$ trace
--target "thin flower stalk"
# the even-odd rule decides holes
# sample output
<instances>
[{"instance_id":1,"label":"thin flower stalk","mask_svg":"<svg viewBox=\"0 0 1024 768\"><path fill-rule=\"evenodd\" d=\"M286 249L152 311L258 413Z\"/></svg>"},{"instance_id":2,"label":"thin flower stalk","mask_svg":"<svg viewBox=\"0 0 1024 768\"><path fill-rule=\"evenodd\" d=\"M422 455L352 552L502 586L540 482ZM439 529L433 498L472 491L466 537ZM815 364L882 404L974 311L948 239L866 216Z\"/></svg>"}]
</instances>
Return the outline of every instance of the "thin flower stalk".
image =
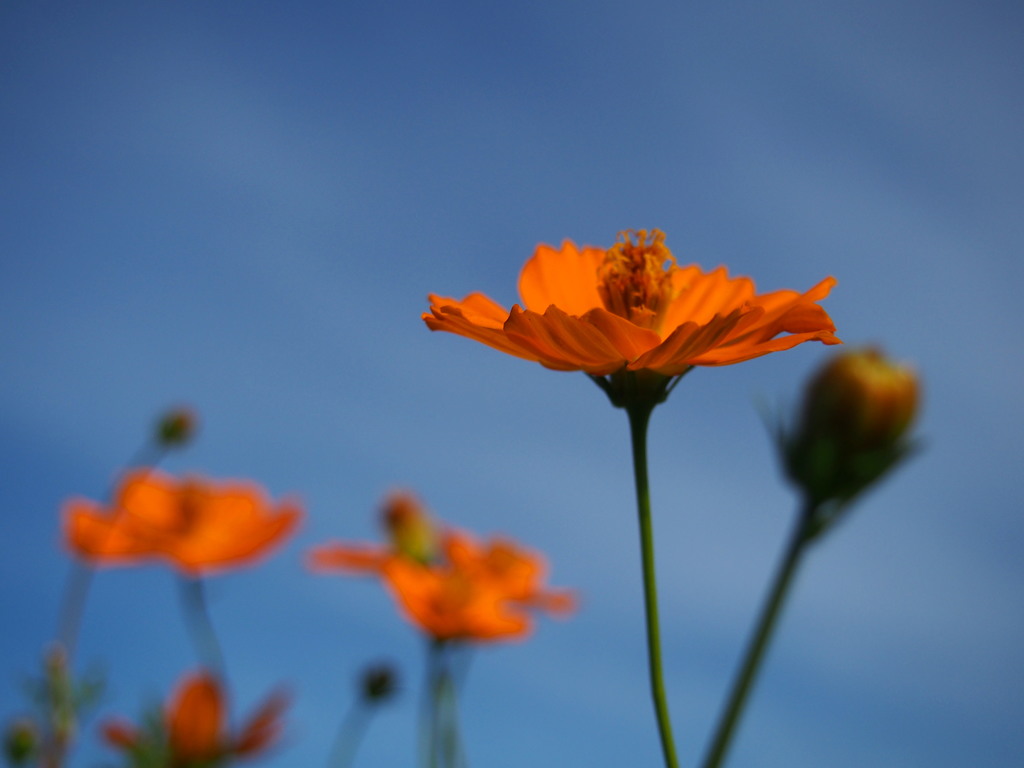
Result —
<instances>
[{"instance_id":1,"label":"thin flower stalk","mask_svg":"<svg viewBox=\"0 0 1024 768\"><path fill-rule=\"evenodd\" d=\"M339 725L327 764L327 768L350 768L354 761L356 753L376 709L395 694L397 688L396 673L390 664L377 664L367 668L360 679L356 698L351 707Z\"/></svg>"},{"instance_id":2,"label":"thin flower stalk","mask_svg":"<svg viewBox=\"0 0 1024 768\"><path fill-rule=\"evenodd\" d=\"M628 409L636 491L641 547L646 633L650 687L665 764L670 768L677 768L678 763L665 688L662 664L653 531L647 464L647 431L653 405L636 404Z\"/></svg>"},{"instance_id":3,"label":"thin flower stalk","mask_svg":"<svg viewBox=\"0 0 1024 768\"><path fill-rule=\"evenodd\" d=\"M203 579L182 576L179 580L180 591L183 613L186 625L195 647L201 665L215 672L222 678L226 678L226 672L223 652L207 608Z\"/></svg>"}]
</instances>

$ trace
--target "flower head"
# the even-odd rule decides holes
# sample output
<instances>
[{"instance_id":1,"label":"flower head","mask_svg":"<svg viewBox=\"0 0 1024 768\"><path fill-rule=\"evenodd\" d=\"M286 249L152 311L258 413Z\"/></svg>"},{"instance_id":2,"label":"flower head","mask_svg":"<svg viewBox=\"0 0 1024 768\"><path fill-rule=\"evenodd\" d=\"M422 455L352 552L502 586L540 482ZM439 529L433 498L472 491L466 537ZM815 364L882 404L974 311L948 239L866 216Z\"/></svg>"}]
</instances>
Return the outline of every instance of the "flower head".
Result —
<instances>
[{"instance_id":1,"label":"flower head","mask_svg":"<svg viewBox=\"0 0 1024 768\"><path fill-rule=\"evenodd\" d=\"M187 574L194 576L217 570L246 564L266 554L288 536L300 521L302 511L295 502L285 502L273 509L261 487L252 483L236 481L217 484L201 478L177 479L149 468L128 473L117 489L111 509L104 509L89 500L73 499L64 506L65 540L74 553L98 565L131 564L151 559L164 558Z\"/></svg>"},{"instance_id":2,"label":"flower head","mask_svg":"<svg viewBox=\"0 0 1024 768\"><path fill-rule=\"evenodd\" d=\"M558 249L541 244L524 266L518 283L522 303L508 311L481 293L472 293L460 301L431 294L430 312L422 317L431 330L449 331L556 370L580 370L598 378L627 371L650 371L665 377L679 376L694 366L715 366L737 363L813 340L829 344L840 343L830 316L816 303L827 295L836 281L830 276L803 294L788 290L757 294L750 278L730 278L722 266L708 273L694 265L679 267L665 243L662 231L625 232L612 248L578 247L568 240Z\"/></svg>"},{"instance_id":3,"label":"flower head","mask_svg":"<svg viewBox=\"0 0 1024 768\"><path fill-rule=\"evenodd\" d=\"M233 759L253 756L265 750L277 740L282 729L281 716L288 700L282 693L272 694L249 719L236 735L229 734L224 692L216 678L205 672L197 672L184 679L169 702L162 720L157 721L155 729L143 730L119 720L112 720L104 724L103 731L108 743L117 748L138 755L166 755L162 763L172 768L193 768L224 765Z\"/></svg>"},{"instance_id":4,"label":"flower head","mask_svg":"<svg viewBox=\"0 0 1024 768\"><path fill-rule=\"evenodd\" d=\"M391 545L331 543L312 549L308 561L312 570L321 572L368 573L381 576L406 618L434 639L482 642L525 637L532 628L530 612L536 609L563 615L574 609L575 600L569 591L545 589L546 566L542 557L500 537L482 545L465 532L449 529L438 532L433 528L438 545L430 558L423 558L394 540ZM425 513L419 510L414 518L425 519Z\"/></svg>"}]
</instances>

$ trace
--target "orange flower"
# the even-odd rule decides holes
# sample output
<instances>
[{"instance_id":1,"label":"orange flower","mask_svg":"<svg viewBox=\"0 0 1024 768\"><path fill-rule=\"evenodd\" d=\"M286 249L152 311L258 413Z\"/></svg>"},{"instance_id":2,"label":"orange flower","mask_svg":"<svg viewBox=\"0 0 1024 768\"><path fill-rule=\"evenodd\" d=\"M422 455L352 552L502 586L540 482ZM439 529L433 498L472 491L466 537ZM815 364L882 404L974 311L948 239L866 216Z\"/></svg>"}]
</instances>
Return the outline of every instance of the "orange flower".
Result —
<instances>
[{"instance_id":1,"label":"orange flower","mask_svg":"<svg viewBox=\"0 0 1024 768\"><path fill-rule=\"evenodd\" d=\"M461 301L430 294L431 310L422 316L430 329L447 331L472 338L499 350L559 370L581 370L596 377L627 371L650 371L668 377L679 376L694 366L713 366L737 363L814 340L829 344L840 343L829 315L816 303L827 295L836 281L829 276L804 294L786 290L757 295L749 277L730 278L723 266L706 273L695 265L680 267L665 244L662 231L621 233L619 242L607 250L564 242L560 250L541 244L524 266L518 283L522 303L508 311L481 293L471 293Z\"/></svg>"},{"instance_id":2,"label":"orange flower","mask_svg":"<svg viewBox=\"0 0 1024 768\"><path fill-rule=\"evenodd\" d=\"M175 693L165 712L163 730L155 734L142 732L130 724L116 720L107 722L103 728L105 737L111 745L123 750L146 754L156 751L166 751L171 768L215 765L234 757L250 757L263 751L278 739L282 727L280 717L287 703L286 697L279 693L268 698L234 737L226 733L227 721L224 694L216 678L205 672L198 672L185 678Z\"/></svg>"},{"instance_id":3,"label":"orange flower","mask_svg":"<svg viewBox=\"0 0 1024 768\"><path fill-rule=\"evenodd\" d=\"M437 640L469 640L481 642L525 637L532 628L530 610L541 610L558 614L568 613L576 607L573 596L567 591L545 589L543 585L546 567L542 557L504 539L495 539L483 546L463 531L448 530L431 536L441 540L430 559L425 559L400 546L401 538L396 536L393 546L333 543L312 549L307 563L315 571L377 574L382 578L406 617L424 632ZM405 495L396 497L421 531L426 512L409 506L414 497ZM391 503L384 509L386 518L395 505Z\"/></svg>"},{"instance_id":4,"label":"orange flower","mask_svg":"<svg viewBox=\"0 0 1024 768\"><path fill-rule=\"evenodd\" d=\"M65 539L74 553L99 565L131 564L154 558L165 558L190 576L249 563L267 553L291 533L301 518L301 509L293 502L282 503L276 510L271 508L262 489L253 483L235 482L216 484L197 478L178 479L149 469L140 469L127 474L119 486L111 509L107 510L88 500L74 498L64 506Z\"/></svg>"}]
</instances>

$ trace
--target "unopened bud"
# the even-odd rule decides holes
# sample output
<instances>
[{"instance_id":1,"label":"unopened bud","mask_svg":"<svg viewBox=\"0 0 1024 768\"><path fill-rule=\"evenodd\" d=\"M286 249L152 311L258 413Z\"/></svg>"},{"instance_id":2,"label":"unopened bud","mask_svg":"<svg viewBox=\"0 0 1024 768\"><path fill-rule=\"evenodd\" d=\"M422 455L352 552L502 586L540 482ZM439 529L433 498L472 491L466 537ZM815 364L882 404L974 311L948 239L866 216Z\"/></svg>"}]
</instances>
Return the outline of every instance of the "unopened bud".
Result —
<instances>
[{"instance_id":1,"label":"unopened bud","mask_svg":"<svg viewBox=\"0 0 1024 768\"><path fill-rule=\"evenodd\" d=\"M391 664L383 663L373 665L365 669L360 681L360 692L363 699L368 702L375 703L383 702L395 694L398 684L397 675Z\"/></svg>"},{"instance_id":2,"label":"unopened bud","mask_svg":"<svg viewBox=\"0 0 1024 768\"><path fill-rule=\"evenodd\" d=\"M436 555L438 547L436 529L426 510L415 496L407 492L399 492L393 494L386 499L382 509L383 523L395 552L411 559L425 563L432 561Z\"/></svg>"},{"instance_id":3,"label":"unopened bud","mask_svg":"<svg viewBox=\"0 0 1024 768\"><path fill-rule=\"evenodd\" d=\"M904 438L916 414L919 397L919 385L916 375L910 368L890 361L877 349L863 349L839 354L823 367L808 385L800 421L795 432L782 439L788 473L815 505L830 500L847 501L874 482L906 455L908 446Z\"/></svg>"},{"instance_id":4,"label":"unopened bud","mask_svg":"<svg viewBox=\"0 0 1024 768\"><path fill-rule=\"evenodd\" d=\"M847 451L871 450L890 445L905 433L916 413L918 397L918 381L912 369L887 360L878 349L867 349L838 355L822 369L809 386L805 403L803 430L832 437Z\"/></svg>"},{"instance_id":5,"label":"unopened bud","mask_svg":"<svg viewBox=\"0 0 1024 768\"><path fill-rule=\"evenodd\" d=\"M39 732L35 723L27 718L21 718L10 723L4 736L4 750L8 763L15 766L29 763L33 758L39 746Z\"/></svg>"},{"instance_id":6,"label":"unopened bud","mask_svg":"<svg viewBox=\"0 0 1024 768\"><path fill-rule=\"evenodd\" d=\"M183 446L192 439L197 428L197 419L194 411L186 407L178 407L170 410L161 417L157 424L156 433L156 440L164 448Z\"/></svg>"}]
</instances>

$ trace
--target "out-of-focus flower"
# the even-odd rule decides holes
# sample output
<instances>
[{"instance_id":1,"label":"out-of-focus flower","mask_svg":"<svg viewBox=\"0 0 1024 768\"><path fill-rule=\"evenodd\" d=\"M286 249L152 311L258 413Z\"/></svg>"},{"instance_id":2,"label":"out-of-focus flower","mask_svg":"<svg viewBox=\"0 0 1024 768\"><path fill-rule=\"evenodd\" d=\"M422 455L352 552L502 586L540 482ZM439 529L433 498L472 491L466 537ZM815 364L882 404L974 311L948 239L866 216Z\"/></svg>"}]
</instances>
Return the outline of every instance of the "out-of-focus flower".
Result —
<instances>
[{"instance_id":1,"label":"out-of-focus flower","mask_svg":"<svg viewBox=\"0 0 1024 768\"><path fill-rule=\"evenodd\" d=\"M679 376L694 366L715 366L736 363L811 341L839 344L830 316L816 303L827 295L836 281L830 276L805 293L784 290L758 295L750 278L730 278L723 266L706 273L695 265L678 267L659 230L623 233L612 248L578 247L567 240L559 250L542 244L524 266L518 283L522 303L508 311L481 293L471 293L460 301L431 294L430 312L421 316L431 330L449 331L556 370L580 370L598 378L627 371L649 371L665 377Z\"/></svg>"},{"instance_id":2,"label":"out-of-focus flower","mask_svg":"<svg viewBox=\"0 0 1024 768\"><path fill-rule=\"evenodd\" d=\"M175 407L164 414L157 423L155 436L157 443L166 448L184 445L192 439L197 429L198 420L194 411L187 407Z\"/></svg>"},{"instance_id":3,"label":"out-of-focus flower","mask_svg":"<svg viewBox=\"0 0 1024 768\"><path fill-rule=\"evenodd\" d=\"M845 502L872 483L907 454L909 447L905 437L916 414L919 398L919 382L912 368L889 361L878 349L850 350L837 355L821 369L808 385L799 422L792 434L782 436L788 474L803 490L812 503L819 504L830 500Z\"/></svg>"},{"instance_id":4,"label":"out-of-focus flower","mask_svg":"<svg viewBox=\"0 0 1024 768\"><path fill-rule=\"evenodd\" d=\"M541 556L504 539L495 539L482 546L466 533L450 529L436 533L440 543L430 559L403 548L395 538L390 545L331 543L313 549L307 560L313 571L376 574L382 578L407 618L435 640L491 641L524 637L532 630L531 610L541 610L562 615L575 608L575 599L569 591L545 589L546 564ZM420 521L427 518L421 508L412 516Z\"/></svg>"},{"instance_id":5,"label":"out-of-focus flower","mask_svg":"<svg viewBox=\"0 0 1024 768\"><path fill-rule=\"evenodd\" d=\"M279 693L271 695L248 720L236 734L228 734L228 722L224 692L216 678L208 673L201 671L186 677L175 692L156 728L139 728L120 720L110 720L103 725L103 733L111 746L138 756L162 755L168 768L203 768L229 764L233 759L252 757L266 750L279 738L282 728L281 716L287 704L287 697Z\"/></svg>"},{"instance_id":6,"label":"out-of-focus flower","mask_svg":"<svg viewBox=\"0 0 1024 768\"><path fill-rule=\"evenodd\" d=\"M301 519L302 511L296 502L286 501L274 508L258 484L240 481L216 483L200 478L190 477L180 480L149 468L128 473L118 487L112 508L106 509L86 499L72 499L64 507L65 541L74 553L96 565L132 564L155 558L165 559L190 576L247 564L265 555L289 535Z\"/></svg>"}]
</instances>

